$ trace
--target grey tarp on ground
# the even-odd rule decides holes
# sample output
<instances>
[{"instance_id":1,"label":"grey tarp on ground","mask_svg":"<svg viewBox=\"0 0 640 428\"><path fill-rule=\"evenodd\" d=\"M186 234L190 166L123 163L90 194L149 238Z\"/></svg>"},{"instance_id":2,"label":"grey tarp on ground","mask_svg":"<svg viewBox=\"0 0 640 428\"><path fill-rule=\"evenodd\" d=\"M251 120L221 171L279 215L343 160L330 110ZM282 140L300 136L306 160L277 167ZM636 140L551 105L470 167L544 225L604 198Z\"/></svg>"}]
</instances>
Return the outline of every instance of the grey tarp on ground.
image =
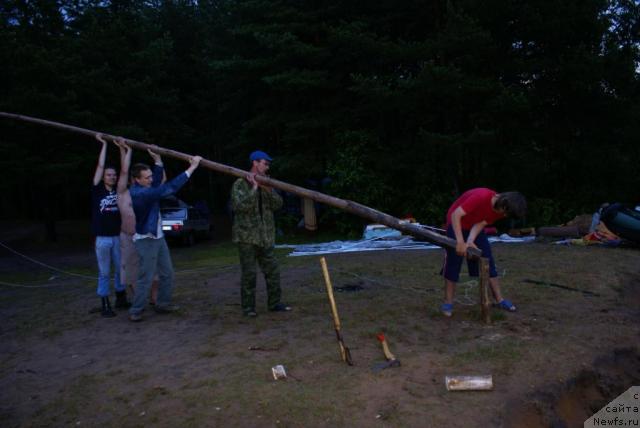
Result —
<instances>
[{"instance_id":1,"label":"grey tarp on ground","mask_svg":"<svg viewBox=\"0 0 640 428\"><path fill-rule=\"evenodd\" d=\"M392 239L383 237L377 237L355 241L335 241L324 243L292 245L277 245L276 248L290 248L294 250L288 255L293 257L300 256L317 255L337 253L389 250L413 250L438 249L442 247L427 242L417 241L409 236L404 236ZM497 242L512 243L533 242L536 237L523 237L515 238L503 233L503 235L488 238L491 243Z\"/></svg>"}]
</instances>

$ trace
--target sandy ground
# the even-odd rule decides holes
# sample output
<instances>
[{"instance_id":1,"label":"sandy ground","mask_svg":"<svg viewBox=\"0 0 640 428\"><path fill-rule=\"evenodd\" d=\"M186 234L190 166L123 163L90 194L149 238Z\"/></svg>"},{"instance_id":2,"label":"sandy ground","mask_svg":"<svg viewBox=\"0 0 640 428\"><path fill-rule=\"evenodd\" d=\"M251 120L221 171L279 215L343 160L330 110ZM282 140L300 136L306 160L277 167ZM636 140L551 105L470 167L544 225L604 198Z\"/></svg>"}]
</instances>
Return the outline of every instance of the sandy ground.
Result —
<instances>
[{"instance_id":1,"label":"sandy ground","mask_svg":"<svg viewBox=\"0 0 640 428\"><path fill-rule=\"evenodd\" d=\"M196 426L314 426L453 427L488 426L581 426L585 419L632 385L640 385L640 355L637 348L640 329L640 252L636 249L560 247L547 243L494 245L504 291L519 307L518 313L493 312L493 324L484 326L479 320L477 283L464 275L458 288L454 317L446 319L437 312L442 296L440 251L391 251L327 256L334 285L359 290L335 293L346 343L356 364L350 368L340 359L318 257L292 258L280 253L284 299L295 307L293 313L267 313L263 280L258 283L258 318L242 318L239 305L239 269L230 243L204 242L192 248L172 248L177 273L174 301L183 308L178 314L158 315L147 309L143 323L130 323L123 311L110 320L88 311L98 304L93 280L51 271L6 251L0 252L0 348L0 426L29 426ZM96 274L91 248L50 248L40 251L32 247L29 255L52 266L91 277ZM447 392L444 381L445 375L491 374L495 389L483 392ZM385 359L375 335L384 331L392 351L401 361L401 367L374 372L372 368ZM285 380L273 380L271 366L282 363L290 376ZM581 289L596 295L525 282L530 279Z\"/></svg>"}]
</instances>

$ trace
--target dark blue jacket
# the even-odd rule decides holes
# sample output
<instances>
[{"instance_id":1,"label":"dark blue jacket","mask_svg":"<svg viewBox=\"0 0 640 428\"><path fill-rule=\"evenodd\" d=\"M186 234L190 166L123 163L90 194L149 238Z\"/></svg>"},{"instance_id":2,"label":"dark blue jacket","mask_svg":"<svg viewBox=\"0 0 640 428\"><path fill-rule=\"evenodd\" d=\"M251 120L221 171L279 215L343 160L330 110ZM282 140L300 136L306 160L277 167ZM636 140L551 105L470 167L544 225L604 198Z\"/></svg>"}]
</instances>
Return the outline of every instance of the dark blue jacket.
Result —
<instances>
[{"instance_id":1,"label":"dark blue jacket","mask_svg":"<svg viewBox=\"0 0 640 428\"><path fill-rule=\"evenodd\" d=\"M161 185L163 173L163 167L155 165L152 169L153 178L151 187L144 187L135 182L130 188L132 203L136 218L136 233L144 235L148 234L157 235L158 222L160 215L160 207L159 202L161 199L174 194L187 182L189 177L184 172L173 179Z\"/></svg>"}]
</instances>

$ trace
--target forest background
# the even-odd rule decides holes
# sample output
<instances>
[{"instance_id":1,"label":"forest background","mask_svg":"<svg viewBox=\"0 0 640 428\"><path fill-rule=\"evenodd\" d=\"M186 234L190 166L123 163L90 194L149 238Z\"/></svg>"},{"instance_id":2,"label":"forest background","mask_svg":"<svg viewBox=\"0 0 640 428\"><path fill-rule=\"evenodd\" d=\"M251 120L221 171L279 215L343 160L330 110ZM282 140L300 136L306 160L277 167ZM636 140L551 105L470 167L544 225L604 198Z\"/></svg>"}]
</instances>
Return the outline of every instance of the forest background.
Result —
<instances>
[{"instance_id":1,"label":"forest background","mask_svg":"<svg viewBox=\"0 0 640 428\"><path fill-rule=\"evenodd\" d=\"M332 0L213 0L187 1L5 0L0 5L0 111L31 115L152 143L245 169L249 152L260 148L274 156L273 177L368 205L396 216L414 215L421 223L440 225L449 204L465 189L482 186L523 192L529 201L528 225L563 223L579 213L595 211L602 202L639 203L640 115L640 2L625 0L491 0L376 1ZM88 217L90 183L100 145L85 137L2 119L0 123L1 219L44 220ZM206 200L217 213L225 210L233 178L199 170L184 191L186 200ZM328 210L321 216L321 226L357 229L360 220ZM185 165L167 160L170 177L180 172ZM110 147L109 162L117 165L117 151ZM145 153L137 153L133 161L148 161Z\"/></svg>"}]
</instances>

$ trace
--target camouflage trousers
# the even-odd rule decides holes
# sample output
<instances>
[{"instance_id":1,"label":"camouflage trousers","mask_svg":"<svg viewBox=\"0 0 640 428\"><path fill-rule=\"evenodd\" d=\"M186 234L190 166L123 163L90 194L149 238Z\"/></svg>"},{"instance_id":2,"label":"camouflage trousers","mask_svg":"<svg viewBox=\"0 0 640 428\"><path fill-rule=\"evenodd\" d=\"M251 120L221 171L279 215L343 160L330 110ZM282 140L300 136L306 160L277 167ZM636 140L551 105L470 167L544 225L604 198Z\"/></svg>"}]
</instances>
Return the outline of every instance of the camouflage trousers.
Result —
<instances>
[{"instance_id":1,"label":"camouflage trousers","mask_svg":"<svg viewBox=\"0 0 640 428\"><path fill-rule=\"evenodd\" d=\"M256 262L259 266L264 275L267 289L268 299L268 308L270 309L280 302L281 297L280 276L279 268L273 246L267 248L245 243L238 243L239 255L241 270L241 305L244 312L255 310L256 281L257 275Z\"/></svg>"}]
</instances>

